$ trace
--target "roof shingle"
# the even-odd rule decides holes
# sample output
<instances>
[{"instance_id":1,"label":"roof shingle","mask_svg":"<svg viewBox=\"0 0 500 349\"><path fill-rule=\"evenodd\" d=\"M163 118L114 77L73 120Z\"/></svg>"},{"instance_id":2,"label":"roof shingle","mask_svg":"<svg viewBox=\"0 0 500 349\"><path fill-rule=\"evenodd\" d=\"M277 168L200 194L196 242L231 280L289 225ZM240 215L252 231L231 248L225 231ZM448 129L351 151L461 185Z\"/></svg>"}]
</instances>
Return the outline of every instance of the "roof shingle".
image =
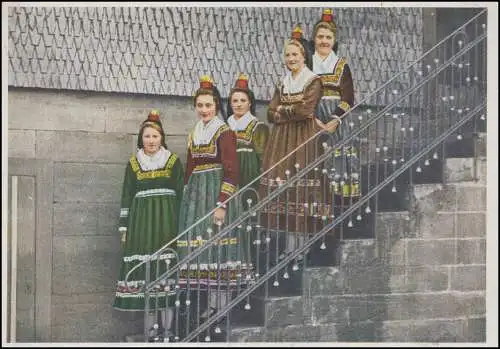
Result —
<instances>
[{"instance_id":1,"label":"roof shingle","mask_svg":"<svg viewBox=\"0 0 500 349\"><path fill-rule=\"evenodd\" d=\"M86 90L191 96L198 85L198 77L204 74L212 74L223 96L227 95L238 73L244 72L250 75L250 83L258 99L266 100L271 98L276 81L284 71L282 55L283 44L294 25L301 24L307 38L311 35L313 26L321 14L321 8L253 7L226 8L222 7L63 7L9 7L9 86ZM339 54L346 57L352 69L357 101L422 54L422 8L335 8L334 13L338 28Z\"/></svg>"}]
</instances>

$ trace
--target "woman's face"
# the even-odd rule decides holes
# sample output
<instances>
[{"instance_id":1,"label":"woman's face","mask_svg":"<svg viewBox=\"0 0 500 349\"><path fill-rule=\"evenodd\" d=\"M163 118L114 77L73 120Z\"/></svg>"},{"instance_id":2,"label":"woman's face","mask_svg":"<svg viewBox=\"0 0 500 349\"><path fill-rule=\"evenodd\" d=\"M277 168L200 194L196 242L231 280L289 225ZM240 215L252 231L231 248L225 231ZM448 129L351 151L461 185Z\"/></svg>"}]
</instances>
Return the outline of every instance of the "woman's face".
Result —
<instances>
[{"instance_id":1,"label":"woman's face","mask_svg":"<svg viewBox=\"0 0 500 349\"><path fill-rule=\"evenodd\" d=\"M160 148L161 144L161 140L162 138L160 132L155 129L156 128L150 127L145 127L142 134L142 140L144 148L144 152L149 155L155 154Z\"/></svg>"},{"instance_id":2,"label":"woman's face","mask_svg":"<svg viewBox=\"0 0 500 349\"><path fill-rule=\"evenodd\" d=\"M285 59L286 65L289 70L293 72L297 72L299 71L304 67L305 61L304 55L302 54L301 50L297 45L293 44L288 44L285 49Z\"/></svg>"},{"instance_id":3,"label":"woman's face","mask_svg":"<svg viewBox=\"0 0 500 349\"><path fill-rule=\"evenodd\" d=\"M239 118L245 114L250 110L250 100L247 94L243 92L239 91L237 91L232 94L231 99L231 107L233 111L234 117Z\"/></svg>"},{"instance_id":4,"label":"woman's face","mask_svg":"<svg viewBox=\"0 0 500 349\"><path fill-rule=\"evenodd\" d=\"M214 97L211 95L199 95L196 100L195 108L198 116L204 123L211 121L215 117L216 113L216 106Z\"/></svg>"},{"instance_id":5,"label":"woman's face","mask_svg":"<svg viewBox=\"0 0 500 349\"><path fill-rule=\"evenodd\" d=\"M321 56L325 57L329 55L333 48L334 42L334 37L333 32L325 28L319 28L316 33L314 40L315 46L315 51Z\"/></svg>"}]
</instances>

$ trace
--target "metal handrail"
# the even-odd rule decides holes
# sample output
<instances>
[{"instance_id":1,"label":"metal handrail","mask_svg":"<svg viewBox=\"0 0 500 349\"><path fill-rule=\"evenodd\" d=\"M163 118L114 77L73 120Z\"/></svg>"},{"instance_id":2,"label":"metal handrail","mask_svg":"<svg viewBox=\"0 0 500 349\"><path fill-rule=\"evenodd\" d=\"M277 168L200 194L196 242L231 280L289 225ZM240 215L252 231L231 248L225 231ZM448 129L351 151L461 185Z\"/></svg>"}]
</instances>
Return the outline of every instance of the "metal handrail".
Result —
<instances>
[{"instance_id":1,"label":"metal handrail","mask_svg":"<svg viewBox=\"0 0 500 349\"><path fill-rule=\"evenodd\" d=\"M419 160L431 150L437 146L477 114L486 108L486 102L484 102L473 110L469 112L468 116L464 117L452 127L442 134L435 140L414 156L402 166L374 188L361 199L347 209L331 223L318 232L301 247L295 250L281 260L282 261L271 269L253 285L238 296L231 302L225 306L228 308L220 311L198 329L199 333L194 333L185 339L187 341L193 338L223 316L247 296L276 273L297 257L303 253L330 230L342 222L347 217L375 195L388 184L395 179Z\"/></svg>"},{"instance_id":2,"label":"metal handrail","mask_svg":"<svg viewBox=\"0 0 500 349\"><path fill-rule=\"evenodd\" d=\"M331 154L325 153L319 156L305 167L299 171L284 184L278 187L259 202L252 209L245 212L207 240L207 242L192 252L182 260L155 280L144 286L147 290L151 290L160 280L172 276L180 266L202 254L205 250L211 247L213 243L221 238L225 234L236 227L250 217L251 211L258 210L263 207L298 181L304 175L309 172L320 163L325 161ZM474 40L463 47L460 51L450 58L437 69L431 73L409 90L399 96L397 100L391 105L387 106L378 112L373 118L369 119L366 123L351 134L350 136L335 144L335 148L340 148L348 144L354 139L384 116L386 112L413 92L417 90L428 81L435 77L442 71L449 66L458 58L478 43L486 38L486 34L483 33ZM134 270L133 268L130 273Z\"/></svg>"},{"instance_id":3,"label":"metal handrail","mask_svg":"<svg viewBox=\"0 0 500 349\"><path fill-rule=\"evenodd\" d=\"M417 110L418 114L412 114L409 120L411 126L413 125L412 120L416 120L419 125L424 114L428 116L428 114L439 110L445 112L443 116L443 121L436 125L435 132L433 131L427 134L425 130L429 131L434 126L429 123L423 130L419 126L417 134L412 134L410 142L410 152L407 156L403 156L405 160L401 159L401 165L392 167L391 174L387 173L387 165L386 166L383 178L377 179L368 189L356 202L352 202L347 208L342 209L340 214L335 213L335 216L331 216L332 220L328 220L319 231L314 230L314 234L309 236L303 244L287 252L282 260L280 256L280 261L276 260L274 267L270 267L268 254L267 269L248 285L246 289L238 289L238 294L204 322L200 324L199 317L196 325L192 328L189 326L182 341L191 341L216 322L222 318L227 317L227 332L226 336L230 336L230 329L229 312L235 308L240 302L246 298L248 303L250 294L288 265L291 261L295 260L300 255L304 254L314 243L325 236L331 229L340 225L348 217L354 212L359 209L367 202L373 198L377 201L378 193L392 181L393 181L415 164L420 162L426 154L437 147L443 146L443 158L445 158L444 143L449 136L461 128L478 113L485 109L486 105L486 96L475 89L479 87L474 87L473 104L465 104L467 100L462 100L463 92L458 92L458 104L445 105L445 110L439 105L439 109L429 108L424 108L411 104L414 99L420 100L421 98L430 97L429 103L434 103L433 99L440 95L428 90L434 86L434 80L437 88L440 80L439 75L458 63L464 63L463 59L470 56L472 49L481 47L480 45L487 37L486 31L478 31L475 39L469 42L468 38L465 39L466 44L462 46L463 41L458 43L459 50L455 51L453 44L456 40L456 36L466 32L457 30L446 37L451 38L452 44L452 52L451 56L446 54L443 57L438 50L433 58L441 58L441 63L438 59L434 59L435 67L428 66L424 74L418 74L422 77L411 80L402 91L398 88L388 103L377 111L370 115L369 119L362 122L361 115L359 126L349 132L341 141L329 146L333 149L342 148L350 143L359 141L359 137L364 132L370 131L370 127L373 126L378 130L379 121L384 121L384 139L382 144L388 145L386 135L386 128L387 122L384 117L400 109L405 100L409 101L412 109L411 113ZM326 152L316 153L311 162L307 163L302 169L297 168L297 170L292 177L287 172L287 177L286 182L280 182L276 188L269 192L265 197L260 200L252 207L231 221L227 226L219 227L216 234L212 235L205 243L191 252L175 265L162 274L156 276L156 280L151 281L146 275L146 284L141 288L145 293L146 300L154 296L150 293L160 282L178 272L178 270L189 264L203 253L214 246L215 242L231 231L250 218L288 189L292 187L313 169L321 168L320 164L328 160L333 154ZM318 132L292 152L293 153L303 146L318 138L322 134L328 134L324 132ZM266 172L257 178L232 196L227 202L243 192L260 178L268 172ZM419 139L425 135L426 142L419 141L416 148L413 148L412 142ZM394 137L395 129L393 128L392 140L395 152L399 146ZM486 11L482 11L481 13L470 20L459 29L463 30L464 27ZM140 264L147 263L146 268L148 269L150 261L154 256L153 254L149 259ZM377 99L376 104L382 106L379 102L380 95L373 93ZM384 162L386 165L388 160L386 152L384 155ZM445 100L444 96L457 96L455 93L442 95ZM447 108L453 112L454 107L461 107L451 114ZM459 83L458 89L467 86ZM436 118L430 117L427 121L431 122ZM407 72L413 64L413 66L418 63L415 62L407 68ZM350 112L360 106L359 102ZM396 121L392 121L392 126L396 127ZM390 88L383 92L392 93ZM393 166L396 158L393 153ZM378 144L378 131L377 132L376 145ZM438 49L447 49L444 45ZM401 130L404 138L403 124ZM375 212L378 211L376 202L375 207ZM391 82L389 81L382 86L386 86ZM376 153L381 149L377 146ZM468 68L466 74L471 74ZM472 79L468 77L466 81L471 81ZM387 149L386 145L384 146L384 153ZM404 148L406 143L400 144ZM369 153L368 161L371 165ZM423 56L417 61L422 61ZM480 28L476 23L476 29ZM419 73L416 70L411 73ZM187 231L193 228L193 224ZM209 336L204 340L210 340ZM478 51L476 50L476 57L477 58ZM453 86L453 75L451 79ZM462 73L458 76L462 78ZM402 123L405 119L400 119ZM410 126L410 131L414 130ZM410 176L410 186L412 182ZM209 217L209 213L208 215L202 219ZM221 328L216 328L216 332ZM176 336L176 340L181 339ZM475 76L473 80L477 80ZM381 87L376 91L380 91ZM283 158L278 164L284 160ZM189 318L185 321L189 322ZM457 116L462 118L457 119Z\"/></svg>"},{"instance_id":4,"label":"metal handrail","mask_svg":"<svg viewBox=\"0 0 500 349\"><path fill-rule=\"evenodd\" d=\"M425 52L420 58L392 77L383 84L346 112L345 116L348 116L357 110L375 95L391 83L402 75L408 73L412 67L421 62L433 51L438 47L458 33L480 16L488 11L484 9L451 33ZM287 159L319 136L324 131L319 131L301 144L299 146L276 163L270 168L262 173L257 177L228 198L224 203L226 204L242 193L254 186L263 177L277 167ZM130 274L139 267L155 258L176 242L187 234L191 230L213 214L216 208L214 207L211 211L180 233L173 239L155 252L147 257L140 263L130 270L125 279L126 284Z\"/></svg>"},{"instance_id":5,"label":"metal handrail","mask_svg":"<svg viewBox=\"0 0 500 349\"><path fill-rule=\"evenodd\" d=\"M251 286L237 296L229 303L187 336L183 341L190 341L217 321L222 318L232 309L265 282L304 252L329 231L342 222L347 217L362 206L365 202L369 200L379 192L387 185L408 169L430 151L441 143L468 121L481 111L486 108L486 102L483 103L470 112L454 125L435 139L434 141L428 144L425 148L415 155L402 166L383 181L372 189L369 193L347 209L331 223L324 227L300 247L291 252L276 265L263 275Z\"/></svg>"}]
</instances>

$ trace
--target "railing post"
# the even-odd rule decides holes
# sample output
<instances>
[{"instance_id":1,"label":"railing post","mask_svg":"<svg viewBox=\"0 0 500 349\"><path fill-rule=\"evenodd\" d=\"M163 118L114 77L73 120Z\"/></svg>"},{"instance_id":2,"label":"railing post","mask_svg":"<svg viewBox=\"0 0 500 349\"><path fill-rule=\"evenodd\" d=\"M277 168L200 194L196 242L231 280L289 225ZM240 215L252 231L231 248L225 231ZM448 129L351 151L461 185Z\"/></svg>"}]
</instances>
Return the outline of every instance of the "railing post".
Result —
<instances>
[{"instance_id":1,"label":"railing post","mask_svg":"<svg viewBox=\"0 0 500 349\"><path fill-rule=\"evenodd\" d=\"M437 41L437 23L436 8L422 8L423 22L423 51L426 52L434 46ZM429 122L429 120L436 117L436 104L437 92L434 84L429 84L427 92L428 92L424 97L424 105L427 112L425 116L425 122ZM430 65L431 67L435 64L433 59L438 58L435 51L434 53L427 55L422 63L424 67Z\"/></svg>"}]
</instances>

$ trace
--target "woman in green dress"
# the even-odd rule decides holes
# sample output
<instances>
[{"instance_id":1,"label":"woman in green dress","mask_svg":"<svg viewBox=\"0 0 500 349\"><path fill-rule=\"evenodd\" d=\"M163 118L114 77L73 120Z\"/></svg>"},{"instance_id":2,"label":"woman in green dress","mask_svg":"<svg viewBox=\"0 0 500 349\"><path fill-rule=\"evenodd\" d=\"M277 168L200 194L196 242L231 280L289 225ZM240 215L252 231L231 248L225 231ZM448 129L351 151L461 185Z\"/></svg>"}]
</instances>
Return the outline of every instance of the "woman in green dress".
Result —
<instances>
[{"instance_id":1,"label":"woman in green dress","mask_svg":"<svg viewBox=\"0 0 500 349\"><path fill-rule=\"evenodd\" d=\"M240 74L235 84L234 88L230 91L227 110L230 116L227 121L230 128L236 133L237 141L237 153L240 166L240 188L242 188L251 182L261 174L261 162L263 153L266 146L269 134L269 127L255 117L255 110L256 106L254 94L248 85L248 76L244 74ZM250 190L242 196L242 204L244 208L248 208L248 205L255 205L257 197L253 191ZM258 180L250 187L255 190L258 190L259 186ZM248 203L248 199L253 200Z\"/></svg>"},{"instance_id":2,"label":"woman in green dress","mask_svg":"<svg viewBox=\"0 0 500 349\"><path fill-rule=\"evenodd\" d=\"M240 175L236 149L236 135L223 120L220 114L221 100L220 95L210 76L203 76L200 80L200 88L195 92L194 105L199 120L188 138L187 164L185 174L185 186L179 221L179 235L192 226L185 235L179 236L177 243L178 252L181 260L199 246L204 245L208 239L216 233L219 226L230 223L240 213L240 204L238 200L228 200L237 190ZM179 280L181 289L186 290L186 296L191 304L192 291L200 292L201 297L207 296L209 308L201 317L207 316L211 312L225 305L228 299L226 292L247 282L247 276L251 276L252 268L242 246L246 246L244 233L239 229L235 229L220 239L219 244L207 249L197 258L181 266ZM214 214L192 227L198 221L214 209Z\"/></svg>"},{"instance_id":3,"label":"woman in green dress","mask_svg":"<svg viewBox=\"0 0 500 349\"><path fill-rule=\"evenodd\" d=\"M125 277L131 269L171 240L177 236L179 209L183 191L183 167L177 155L168 150L165 141L165 134L157 111L153 110L141 125L138 136L137 151L130 159L126 167L121 199L121 205L119 225L122 247L121 267L116 289L116 295L113 307L121 311L145 311L144 293L139 291L146 281L146 273L145 264L135 270L125 283ZM162 322L165 329L169 330L173 317L172 305L174 298L174 291L167 291L167 283L162 283L151 295L150 308L161 310ZM159 275L166 271L167 263L170 259L175 259L175 250L168 250L159 257L160 263L155 260L151 262L149 280L153 281ZM157 313L149 314L150 327L157 323ZM168 280L169 285L175 280Z\"/></svg>"}]
</instances>

